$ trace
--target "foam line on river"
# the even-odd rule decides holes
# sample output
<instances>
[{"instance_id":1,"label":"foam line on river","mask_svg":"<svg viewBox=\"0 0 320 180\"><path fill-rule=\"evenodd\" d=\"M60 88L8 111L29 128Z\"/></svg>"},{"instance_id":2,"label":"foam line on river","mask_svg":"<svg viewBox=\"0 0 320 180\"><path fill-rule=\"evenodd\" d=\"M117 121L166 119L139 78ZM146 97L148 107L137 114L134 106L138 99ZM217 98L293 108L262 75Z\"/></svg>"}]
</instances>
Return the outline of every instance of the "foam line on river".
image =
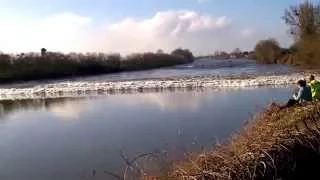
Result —
<instances>
[{"instance_id":1,"label":"foam line on river","mask_svg":"<svg viewBox=\"0 0 320 180\"><path fill-rule=\"evenodd\" d=\"M141 80L129 81L107 82L65 82L41 85L28 88L4 88L0 89L0 100L25 99L51 98L60 97L70 97L83 96L93 94L108 94L121 93L140 92L153 90L180 89L209 88L230 88L253 87L272 85L280 86L294 84L300 79L304 78L303 74L296 73L296 74L249 77L232 77L227 78L209 77L193 77L185 78L167 79Z\"/></svg>"}]
</instances>

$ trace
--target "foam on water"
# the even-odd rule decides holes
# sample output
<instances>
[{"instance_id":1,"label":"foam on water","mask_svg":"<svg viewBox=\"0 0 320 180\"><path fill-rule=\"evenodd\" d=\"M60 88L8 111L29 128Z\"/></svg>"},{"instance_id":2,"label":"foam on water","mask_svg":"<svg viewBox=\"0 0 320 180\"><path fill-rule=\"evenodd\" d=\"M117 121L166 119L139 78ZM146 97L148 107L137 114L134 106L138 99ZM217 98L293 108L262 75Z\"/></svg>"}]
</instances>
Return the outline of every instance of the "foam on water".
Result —
<instances>
[{"instance_id":1,"label":"foam on water","mask_svg":"<svg viewBox=\"0 0 320 180\"><path fill-rule=\"evenodd\" d=\"M141 80L129 81L107 82L66 82L42 85L26 88L4 88L0 89L0 100L29 99L47 98L66 97L72 97L102 94L127 93L134 92L150 91L152 90L156 91L170 89L183 89L206 88L231 88L252 87L256 87L270 85L288 85L296 83L299 79L304 78L303 74L296 73L296 74L266 76L248 77L250 78L232 78L226 79L214 77L195 77L160 80Z\"/></svg>"}]
</instances>

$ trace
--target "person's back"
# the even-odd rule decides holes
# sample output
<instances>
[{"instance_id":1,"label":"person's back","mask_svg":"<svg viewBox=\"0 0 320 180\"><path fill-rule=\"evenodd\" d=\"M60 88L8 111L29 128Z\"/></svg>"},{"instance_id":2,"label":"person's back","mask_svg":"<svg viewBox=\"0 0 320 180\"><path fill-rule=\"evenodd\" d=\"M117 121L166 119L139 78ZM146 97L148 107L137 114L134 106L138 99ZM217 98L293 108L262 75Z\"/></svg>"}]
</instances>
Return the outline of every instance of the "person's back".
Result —
<instances>
[{"instance_id":1,"label":"person's back","mask_svg":"<svg viewBox=\"0 0 320 180\"><path fill-rule=\"evenodd\" d=\"M311 87L307 85L304 86L301 86L298 93L294 98L296 101L302 102L305 102L312 101L312 94Z\"/></svg>"},{"instance_id":2,"label":"person's back","mask_svg":"<svg viewBox=\"0 0 320 180\"><path fill-rule=\"evenodd\" d=\"M316 80L312 80L309 85L310 85L311 89L312 95L313 100L319 101L320 99L320 82Z\"/></svg>"}]
</instances>

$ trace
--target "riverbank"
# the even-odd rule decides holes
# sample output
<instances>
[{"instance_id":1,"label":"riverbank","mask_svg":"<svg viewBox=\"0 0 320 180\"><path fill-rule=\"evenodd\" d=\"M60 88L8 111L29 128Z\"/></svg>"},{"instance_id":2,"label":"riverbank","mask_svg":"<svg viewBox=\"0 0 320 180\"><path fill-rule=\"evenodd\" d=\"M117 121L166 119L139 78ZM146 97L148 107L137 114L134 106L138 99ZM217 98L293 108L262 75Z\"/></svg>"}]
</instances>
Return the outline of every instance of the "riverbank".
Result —
<instances>
[{"instance_id":1,"label":"riverbank","mask_svg":"<svg viewBox=\"0 0 320 180\"><path fill-rule=\"evenodd\" d=\"M184 89L207 88L233 88L250 87L269 86L267 85L276 86L293 85L300 79L306 78L308 76L303 73L290 73L292 74L272 75L267 75L255 76L251 75L235 76L222 77L220 76L205 76L185 77L181 77L162 79L140 80L103 82L85 81L67 82L47 84L26 88L0 88L0 100L25 99L53 98L60 97L75 97L84 95L97 94L131 93L132 92L157 91L175 89Z\"/></svg>"},{"instance_id":2,"label":"riverbank","mask_svg":"<svg viewBox=\"0 0 320 180\"><path fill-rule=\"evenodd\" d=\"M156 177L145 179L155 179L164 180L173 179L178 180L205 179L209 180L218 179L234 179L238 180L251 179L284 179L317 179L318 173L320 166L320 156L319 152L320 144L319 140L320 136L320 103L311 103L303 106L299 106L288 109L281 110L274 108L258 115L242 130L229 139L225 144L219 145L213 150L209 150L199 154L189 155L188 160L173 164L169 170Z\"/></svg>"},{"instance_id":3,"label":"riverbank","mask_svg":"<svg viewBox=\"0 0 320 180\"><path fill-rule=\"evenodd\" d=\"M119 54L88 53L84 54L76 53L65 54L53 52L46 52L46 50L40 54L38 53L32 53L13 55L0 53L0 84L37 80L56 79L70 77L76 77L94 75L106 74L118 72L145 70L178 65L194 62L193 55L189 50L177 49L170 54L162 53L137 53L123 57Z\"/></svg>"}]
</instances>

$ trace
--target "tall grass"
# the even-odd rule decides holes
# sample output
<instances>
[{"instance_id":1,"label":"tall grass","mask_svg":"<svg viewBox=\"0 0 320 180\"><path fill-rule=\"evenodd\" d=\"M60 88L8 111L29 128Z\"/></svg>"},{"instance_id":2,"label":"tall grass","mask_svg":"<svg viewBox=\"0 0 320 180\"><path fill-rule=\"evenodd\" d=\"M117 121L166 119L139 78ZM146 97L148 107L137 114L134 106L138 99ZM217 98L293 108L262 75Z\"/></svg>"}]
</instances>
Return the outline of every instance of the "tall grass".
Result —
<instances>
[{"instance_id":1,"label":"tall grass","mask_svg":"<svg viewBox=\"0 0 320 180\"><path fill-rule=\"evenodd\" d=\"M275 109L270 109L263 113L256 116L255 121L251 122L242 130L229 139L225 144L219 145L213 150L209 150L200 154L190 154L186 161L174 163L169 171L163 173L159 176L151 179L171 180L169 179L180 180L213 180L218 179L227 180L232 179L239 180L252 179L250 180L287 179L318 179L320 166L320 155L319 151L320 145L320 103L311 103L304 106L298 106L283 110Z\"/></svg>"},{"instance_id":2,"label":"tall grass","mask_svg":"<svg viewBox=\"0 0 320 180\"><path fill-rule=\"evenodd\" d=\"M78 54L74 53L70 54L55 53L49 52L44 54L32 53L16 55L0 54L0 83L24 80L33 80L53 78L58 78L72 76L92 75L96 74L109 73L132 70L141 70L176 65L193 61L193 56L190 57L190 54L182 54L184 53L176 54L152 53L143 53L131 55L122 58L119 54L108 54L96 53ZM188 51L182 50L183 53Z\"/></svg>"}]
</instances>

